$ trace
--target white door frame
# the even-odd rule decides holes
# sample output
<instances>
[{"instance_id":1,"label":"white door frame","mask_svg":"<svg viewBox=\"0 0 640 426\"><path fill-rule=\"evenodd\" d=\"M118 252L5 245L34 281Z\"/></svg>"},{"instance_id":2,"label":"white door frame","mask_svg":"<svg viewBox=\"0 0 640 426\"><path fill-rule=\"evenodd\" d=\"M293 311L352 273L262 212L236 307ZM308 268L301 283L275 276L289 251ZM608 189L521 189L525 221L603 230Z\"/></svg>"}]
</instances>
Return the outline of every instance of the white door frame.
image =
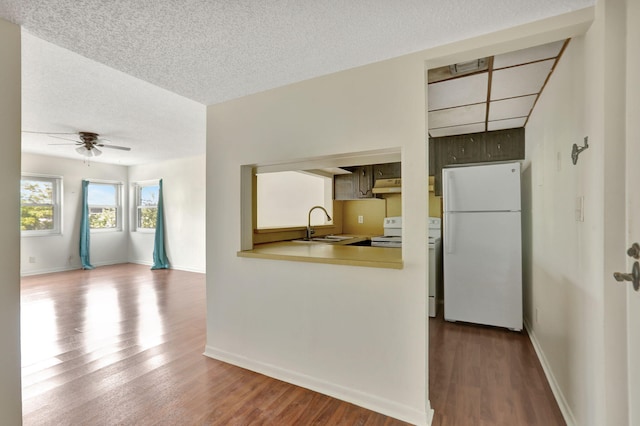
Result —
<instances>
[{"instance_id":1,"label":"white door frame","mask_svg":"<svg viewBox=\"0 0 640 426\"><path fill-rule=\"evenodd\" d=\"M637 24L640 19L640 2L633 0L626 0L626 136L626 231L627 248L634 242L640 242L640 164L640 99L640 56L638 43L640 39L640 29ZM640 291L634 291L631 285L627 283L626 302L627 322L626 326L627 338L627 360L628 372L627 377L628 393L629 425L634 426L640 425L640 360ZM633 259L627 257L627 272L631 271Z\"/></svg>"}]
</instances>

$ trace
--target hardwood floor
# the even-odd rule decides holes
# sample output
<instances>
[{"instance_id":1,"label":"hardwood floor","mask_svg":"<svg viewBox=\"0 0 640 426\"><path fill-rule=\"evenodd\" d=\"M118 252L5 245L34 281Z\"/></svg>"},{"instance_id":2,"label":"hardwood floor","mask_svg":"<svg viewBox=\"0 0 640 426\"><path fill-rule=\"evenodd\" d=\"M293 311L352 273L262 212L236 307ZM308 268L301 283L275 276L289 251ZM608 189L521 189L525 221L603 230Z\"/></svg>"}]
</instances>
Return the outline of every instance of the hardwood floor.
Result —
<instances>
[{"instance_id":1,"label":"hardwood floor","mask_svg":"<svg viewBox=\"0 0 640 426\"><path fill-rule=\"evenodd\" d=\"M205 275L171 270L150 271L146 266L127 264L99 268L91 271L75 271L28 277L22 279L23 420L25 425L309 425L407 425L402 422L333 398L205 357L202 353L205 345ZM438 318L430 321L430 400L435 411L434 426L466 425L560 425L564 423L527 335L493 328L446 322Z\"/></svg>"},{"instance_id":2,"label":"hardwood floor","mask_svg":"<svg viewBox=\"0 0 640 426\"><path fill-rule=\"evenodd\" d=\"M75 271L27 277L22 282L23 425L239 425L256 424L279 425L406 425L399 421L336 399L202 356L205 343L205 275L172 270L151 271L145 266L127 264L98 268L91 271Z\"/></svg>"},{"instance_id":3,"label":"hardwood floor","mask_svg":"<svg viewBox=\"0 0 640 426\"><path fill-rule=\"evenodd\" d=\"M429 320L430 334L429 384L430 388L430 402L435 411L433 426L466 425L482 426L497 425L514 426L520 425L543 426L566 425L553 395L526 331L516 333L503 329L460 323L444 322L441 311L438 317Z\"/></svg>"}]
</instances>

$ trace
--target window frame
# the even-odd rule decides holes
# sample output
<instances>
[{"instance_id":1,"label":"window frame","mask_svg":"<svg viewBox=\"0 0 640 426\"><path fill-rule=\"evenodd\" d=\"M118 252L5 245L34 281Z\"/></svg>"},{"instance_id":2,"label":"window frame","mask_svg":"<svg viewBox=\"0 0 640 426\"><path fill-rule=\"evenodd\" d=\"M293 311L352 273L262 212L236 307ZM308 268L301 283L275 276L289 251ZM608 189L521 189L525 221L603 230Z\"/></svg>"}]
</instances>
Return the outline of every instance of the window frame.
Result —
<instances>
[{"instance_id":1,"label":"window frame","mask_svg":"<svg viewBox=\"0 0 640 426\"><path fill-rule=\"evenodd\" d=\"M132 230L136 232L155 234L156 228L144 228L139 226L140 213L142 208L155 208L157 213L157 203L155 206L143 205L141 203L141 192L144 187L155 186L159 186L160 179L150 180L140 181L133 183L134 199L133 222Z\"/></svg>"},{"instance_id":2,"label":"window frame","mask_svg":"<svg viewBox=\"0 0 640 426\"><path fill-rule=\"evenodd\" d=\"M22 180L28 180L50 182L52 183L52 203L51 205L53 209L53 229L45 230L21 230L21 237L33 237L54 236L58 236L62 235L62 230L63 220L62 216L63 210L62 196L63 190L63 177L56 175L49 175L24 172L25 173L21 173L21 191L22 189ZM28 203L27 206L33 206L50 205L48 204ZM23 204L21 195L21 200L20 204L21 212L20 216L22 220L22 210Z\"/></svg>"},{"instance_id":3,"label":"window frame","mask_svg":"<svg viewBox=\"0 0 640 426\"><path fill-rule=\"evenodd\" d=\"M116 227L110 228L94 228L90 227L90 233L98 233L121 232L123 231L123 216L122 212L123 208L123 183L119 181L87 179L86 179L89 183L89 186L87 190L87 199L92 184L99 185L109 185L114 186L116 190L116 194L115 198L116 204L115 206L109 205L105 205L89 204L88 199L87 200L87 206L89 213L92 208L116 208Z\"/></svg>"}]
</instances>

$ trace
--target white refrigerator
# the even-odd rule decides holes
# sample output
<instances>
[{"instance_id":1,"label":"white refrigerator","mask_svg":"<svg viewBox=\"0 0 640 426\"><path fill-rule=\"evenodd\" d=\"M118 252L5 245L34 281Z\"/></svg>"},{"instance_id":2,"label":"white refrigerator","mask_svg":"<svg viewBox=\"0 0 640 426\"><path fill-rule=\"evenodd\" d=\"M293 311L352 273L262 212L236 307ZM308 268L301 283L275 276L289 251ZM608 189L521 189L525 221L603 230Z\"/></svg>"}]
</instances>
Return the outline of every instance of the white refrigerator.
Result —
<instances>
[{"instance_id":1,"label":"white refrigerator","mask_svg":"<svg viewBox=\"0 0 640 426\"><path fill-rule=\"evenodd\" d=\"M521 331L523 322L522 305L522 264L520 170L520 162L510 162L443 168L444 236L443 246L444 282L444 316L446 321L460 321L508 328L517 331Z\"/></svg>"}]
</instances>

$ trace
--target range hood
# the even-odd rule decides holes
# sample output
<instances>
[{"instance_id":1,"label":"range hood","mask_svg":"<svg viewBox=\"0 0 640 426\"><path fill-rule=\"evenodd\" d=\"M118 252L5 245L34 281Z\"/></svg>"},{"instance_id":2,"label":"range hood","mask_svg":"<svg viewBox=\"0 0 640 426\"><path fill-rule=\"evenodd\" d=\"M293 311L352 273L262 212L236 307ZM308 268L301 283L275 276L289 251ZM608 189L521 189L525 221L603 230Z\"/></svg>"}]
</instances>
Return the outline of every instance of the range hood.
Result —
<instances>
[{"instance_id":1,"label":"range hood","mask_svg":"<svg viewBox=\"0 0 640 426\"><path fill-rule=\"evenodd\" d=\"M372 191L375 194L401 193L401 178L393 178L391 179L377 179L373 188Z\"/></svg>"}]
</instances>

